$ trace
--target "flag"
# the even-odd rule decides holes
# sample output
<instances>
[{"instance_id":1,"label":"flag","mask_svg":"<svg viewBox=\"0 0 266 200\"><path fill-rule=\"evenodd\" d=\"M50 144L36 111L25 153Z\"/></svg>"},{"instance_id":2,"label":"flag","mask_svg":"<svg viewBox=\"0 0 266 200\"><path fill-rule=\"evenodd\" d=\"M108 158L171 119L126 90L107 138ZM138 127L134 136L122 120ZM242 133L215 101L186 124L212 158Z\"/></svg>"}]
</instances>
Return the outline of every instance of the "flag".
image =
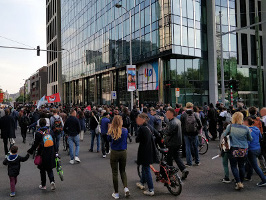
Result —
<instances>
[{"instance_id":1,"label":"flag","mask_svg":"<svg viewBox=\"0 0 266 200\"><path fill-rule=\"evenodd\" d=\"M45 98L45 96L43 96L39 101L37 105L37 109L40 109L38 108L47 103L47 100Z\"/></svg>"},{"instance_id":2,"label":"flag","mask_svg":"<svg viewBox=\"0 0 266 200\"><path fill-rule=\"evenodd\" d=\"M61 102L60 94L58 93L52 95L51 96L47 96L45 97L48 102L48 103L52 103Z\"/></svg>"}]
</instances>

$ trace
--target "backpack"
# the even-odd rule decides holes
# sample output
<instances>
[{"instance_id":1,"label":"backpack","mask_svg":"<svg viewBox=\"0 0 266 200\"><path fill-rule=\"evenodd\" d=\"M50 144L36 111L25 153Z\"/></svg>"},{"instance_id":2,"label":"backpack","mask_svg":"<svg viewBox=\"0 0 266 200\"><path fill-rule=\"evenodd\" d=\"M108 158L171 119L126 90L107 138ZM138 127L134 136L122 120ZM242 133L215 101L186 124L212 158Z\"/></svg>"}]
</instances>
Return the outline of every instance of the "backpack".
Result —
<instances>
[{"instance_id":1,"label":"backpack","mask_svg":"<svg viewBox=\"0 0 266 200\"><path fill-rule=\"evenodd\" d=\"M57 134L61 133L63 131L63 127L60 116L59 118L52 117L54 118L54 123L52 127L53 132Z\"/></svg>"},{"instance_id":2,"label":"backpack","mask_svg":"<svg viewBox=\"0 0 266 200\"><path fill-rule=\"evenodd\" d=\"M195 133L197 130L197 122L196 118L195 113L189 114L186 113L186 117L185 126L186 133Z\"/></svg>"},{"instance_id":3,"label":"backpack","mask_svg":"<svg viewBox=\"0 0 266 200\"><path fill-rule=\"evenodd\" d=\"M44 147L52 147L54 144L53 138L51 134L50 135L50 130L48 129L44 132L40 130L38 132L42 134L43 138L43 143Z\"/></svg>"},{"instance_id":4,"label":"backpack","mask_svg":"<svg viewBox=\"0 0 266 200\"><path fill-rule=\"evenodd\" d=\"M130 120L129 116L124 116L123 119L123 123L124 127L128 128L130 125Z\"/></svg>"},{"instance_id":5,"label":"backpack","mask_svg":"<svg viewBox=\"0 0 266 200\"><path fill-rule=\"evenodd\" d=\"M255 125L260 131L262 135L263 133L263 126L261 121L259 117L255 118L257 119L253 119L254 123L254 127Z\"/></svg>"},{"instance_id":6,"label":"backpack","mask_svg":"<svg viewBox=\"0 0 266 200\"><path fill-rule=\"evenodd\" d=\"M23 116L22 119L22 124L27 126L30 125L31 122L30 121L29 117L25 116Z\"/></svg>"}]
</instances>

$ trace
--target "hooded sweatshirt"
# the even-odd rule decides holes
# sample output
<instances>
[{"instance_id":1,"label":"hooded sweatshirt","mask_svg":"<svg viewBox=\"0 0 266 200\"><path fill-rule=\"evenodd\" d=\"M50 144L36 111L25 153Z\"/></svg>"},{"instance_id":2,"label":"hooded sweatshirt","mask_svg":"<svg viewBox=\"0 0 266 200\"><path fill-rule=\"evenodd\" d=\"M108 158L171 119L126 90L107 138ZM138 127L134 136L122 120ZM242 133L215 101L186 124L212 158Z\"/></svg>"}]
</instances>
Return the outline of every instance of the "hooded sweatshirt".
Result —
<instances>
[{"instance_id":1,"label":"hooded sweatshirt","mask_svg":"<svg viewBox=\"0 0 266 200\"><path fill-rule=\"evenodd\" d=\"M20 171L20 162L24 162L28 160L29 156L29 154L28 154L24 157L22 157L17 154L13 155L9 155L3 162L3 164L8 166L8 173L9 177L17 177L19 175Z\"/></svg>"}]
</instances>

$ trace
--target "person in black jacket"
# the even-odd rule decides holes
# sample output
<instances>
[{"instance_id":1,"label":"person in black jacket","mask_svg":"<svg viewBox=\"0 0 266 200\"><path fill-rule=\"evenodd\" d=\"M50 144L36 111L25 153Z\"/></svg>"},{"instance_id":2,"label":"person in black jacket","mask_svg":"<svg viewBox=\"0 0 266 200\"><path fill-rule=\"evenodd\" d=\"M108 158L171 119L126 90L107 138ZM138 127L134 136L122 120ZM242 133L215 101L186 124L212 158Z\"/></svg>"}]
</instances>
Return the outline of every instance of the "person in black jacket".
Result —
<instances>
[{"instance_id":1,"label":"person in black jacket","mask_svg":"<svg viewBox=\"0 0 266 200\"><path fill-rule=\"evenodd\" d=\"M5 116L0 119L1 138L2 139L3 139L5 155L9 154L8 153L8 139L12 138L16 138L15 133L15 122L14 118L10 116L10 111L11 110L7 109L5 111Z\"/></svg>"},{"instance_id":2,"label":"person in black jacket","mask_svg":"<svg viewBox=\"0 0 266 200\"><path fill-rule=\"evenodd\" d=\"M169 122L167 125L167 127L163 129L163 134L166 135L165 141L166 145L169 150L167 156L167 164L171 166L173 166L173 159L175 160L177 165L181 171L182 173L182 180L186 179L189 173L189 172L186 168L182 160L179 156L179 152L182 144L182 133L181 122L176 117L176 113L174 109L173 108L169 108L166 113L166 117L168 118Z\"/></svg>"},{"instance_id":3,"label":"person in black jacket","mask_svg":"<svg viewBox=\"0 0 266 200\"><path fill-rule=\"evenodd\" d=\"M41 118L39 122L39 124L41 128L39 128L35 135L35 139L34 143L30 149L27 152L32 155L36 148L38 152L36 156L41 156L42 161L40 165L38 165L38 169L40 170L41 180L41 184L38 189L45 190L46 190L46 174L47 172L51 185L51 190L55 190L56 189L55 184L53 169L56 165L55 160L55 148L56 148L54 144L55 138L53 131L46 127L46 120L45 118ZM46 136L48 136L51 143L46 148L45 146L47 140Z\"/></svg>"},{"instance_id":4,"label":"person in black jacket","mask_svg":"<svg viewBox=\"0 0 266 200\"><path fill-rule=\"evenodd\" d=\"M122 114L121 114L123 122L123 127L127 129L129 134L130 132L130 120L128 108L124 107L122 111ZM128 138L131 143L132 141L131 136L132 135L128 134Z\"/></svg>"},{"instance_id":5,"label":"person in black jacket","mask_svg":"<svg viewBox=\"0 0 266 200\"><path fill-rule=\"evenodd\" d=\"M136 119L139 113L138 109L137 111L137 106L135 105L134 104L133 109L130 113L131 127L131 133L132 137L134 132L135 132L135 137L137 133L137 128Z\"/></svg>"},{"instance_id":6,"label":"person in black jacket","mask_svg":"<svg viewBox=\"0 0 266 200\"><path fill-rule=\"evenodd\" d=\"M28 127L30 124L30 120L25 110L22 110L20 113L19 119L18 122L19 120L19 125L21 128L21 135L23 139L23 143L26 143L26 135Z\"/></svg>"},{"instance_id":7,"label":"person in black jacket","mask_svg":"<svg viewBox=\"0 0 266 200\"><path fill-rule=\"evenodd\" d=\"M79 143L80 141L79 134L81 130L80 122L76 116L76 112L73 108L70 112L70 116L69 117L66 121L63 129L66 134L68 134L69 151L70 155L70 164L74 164L75 162L79 163L81 162L78 156L79 156L79 151L80 147ZM75 150L75 161L74 158L74 143L76 147Z\"/></svg>"},{"instance_id":8,"label":"person in black jacket","mask_svg":"<svg viewBox=\"0 0 266 200\"><path fill-rule=\"evenodd\" d=\"M90 121L91 138L91 146L89 150L89 152L93 152L94 142L95 136L97 140L97 153L99 153L100 149L100 134L96 134L96 131L95 131L97 127L100 122L100 118L97 113L98 112L94 110L92 113L92 115Z\"/></svg>"},{"instance_id":9,"label":"person in black jacket","mask_svg":"<svg viewBox=\"0 0 266 200\"><path fill-rule=\"evenodd\" d=\"M3 164L8 166L8 174L10 181L10 189L11 191L10 196L13 197L17 194L15 192L16 190L17 178L19 174L20 170L20 163L23 162L27 161L29 158L30 157L28 153L25 157L22 157L17 154L18 152L18 147L16 146L12 146L10 150L11 152L11 154L4 160Z\"/></svg>"},{"instance_id":10,"label":"person in black jacket","mask_svg":"<svg viewBox=\"0 0 266 200\"><path fill-rule=\"evenodd\" d=\"M20 171L20 163L23 162L27 161L29 157L29 154L28 154L24 157L22 157L17 154L18 150L18 147L16 146L12 146L10 150L11 152L11 153L3 162L3 164L8 166L8 175L10 179L10 185L11 191L10 196L13 197L15 196L15 186L17 182L17 176L19 175Z\"/></svg>"},{"instance_id":11,"label":"person in black jacket","mask_svg":"<svg viewBox=\"0 0 266 200\"><path fill-rule=\"evenodd\" d=\"M209 123L209 131L212 136L212 139L214 142L217 137L217 120L218 118L216 109L215 109L213 104L211 103L209 107L208 115Z\"/></svg>"},{"instance_id":12,"label":"person in black jacket","mask_svg":"<svg viewBox=\"0 0 266 200\"><path fill-rule=\"evenodd\" d=\"M142 190L145 188L144 184L147 183L148 185L148 190L143 192L145 195L152 196L154 195L154 190L152 178L150 170L150 164L157 162L156 157L157 157L156 153L155 144L153 137L152 131L150 129L147 124L148 122L148 118L147 114L143 113L139 114L136 120L138 126L139 124L138 134L137 132L136 142L139 143L138 153L137 158L137 163L138 165L142 165L142 177L139 183L136 184L138 188Z\"/></svg>"}]
</instances>

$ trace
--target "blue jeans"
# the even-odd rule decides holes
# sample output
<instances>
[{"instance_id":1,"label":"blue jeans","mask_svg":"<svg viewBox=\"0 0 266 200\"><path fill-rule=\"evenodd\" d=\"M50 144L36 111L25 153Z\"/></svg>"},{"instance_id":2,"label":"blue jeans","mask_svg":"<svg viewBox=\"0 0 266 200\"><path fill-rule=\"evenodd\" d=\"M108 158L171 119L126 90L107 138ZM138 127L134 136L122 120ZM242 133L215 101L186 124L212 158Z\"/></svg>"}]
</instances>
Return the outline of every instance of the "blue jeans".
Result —
<instances>
[{"instance_id":1,"label":"blue jeans","mask_svg":"<svg viewBox=\"0 0 266 200\"><path fill-rule=\"evenodd\" d=\"M245 172L245 168L246 156L244 157L239 157L235 158L232 154L232 152L229 153L229 157L231 168L231 170L233 174L236 181L236 183L243 182L244 180Z\"/></svg>"},{"instance_id":2,"label":"blue jeans","mask_svg":"<svg viewBox=\"0 0 266 200\"><path fill-rule=\"evenodd\" d=\"M59 151L59 143L61 138L61 134L59 134L55 136L55 140L56 152L57 154Z\"/></svg>"},{"instance_id":3,"label":"blue jeans","mask_svg":"<svg viewBox=\"0 0 266 200\"><path fill-rule=\"evenodd\" d=\"M253 174L253 168L255 171L259 176L263 182L266 182L266 179L264 174L261 169L258 165L257 159L259 156L261 152L261 150L260 149L256 150L249 150L248 153L248 161L246 165L247 174L247 178L250 179Z\"/></svg>"},{"instance_id":4,"label":"blue jeans","mask_svg":"<svg viewBox=\"0 0 266 200\"><path fill-rule=\"evenodd\" d=\"M100 136L101 138L100 134L96 134L95 131L96 130L91 130L91 148L89 149L93 150L94 144L94 140L96 136L97 142L97 153L100 149Z\"/></svg>"},{"instance_id":5,"label":"blue jeans","mask_svg":"<svg viewBox=\"0 0 266 200\"><path fill-rule=\"evenodd\" d=\"M184 135L184 137L186 148L186 157L187 163L188 165L192 165L192 158L191 153L192 155L192 152L195 157L195 163L198 164L200 162L198 148L199 145L198 136L190 136Z\"/></svg>"},{"instance_id":6,"label":"blue jeans","mask_svg":"<svg viewBox=\"0 0 266 200\"><path fill-rule=\"evenodd\" d=\"M74 143L76 147L75 150L75 156L78 157L79 155L79 148L80 150L79 141L79 135L75 135L77 136L70 136L68 137L69 149L70 156L71 160L74 160L74 152L73 154L74 148Z\"/></svg>"},{"instance_id":7,"label":"blue jeans","mask_svg":"<svg viewBox=\"0 0 266 200\"><path fill-rule=\"evenodd\" d=\"M142 185L143 183L143 186L146 182L147 183L149 190L150 191L154 191L153 183L151 174L150 167L149 165L142 165L142 176L140 181Z\"/></svg>"}]
</instances>

